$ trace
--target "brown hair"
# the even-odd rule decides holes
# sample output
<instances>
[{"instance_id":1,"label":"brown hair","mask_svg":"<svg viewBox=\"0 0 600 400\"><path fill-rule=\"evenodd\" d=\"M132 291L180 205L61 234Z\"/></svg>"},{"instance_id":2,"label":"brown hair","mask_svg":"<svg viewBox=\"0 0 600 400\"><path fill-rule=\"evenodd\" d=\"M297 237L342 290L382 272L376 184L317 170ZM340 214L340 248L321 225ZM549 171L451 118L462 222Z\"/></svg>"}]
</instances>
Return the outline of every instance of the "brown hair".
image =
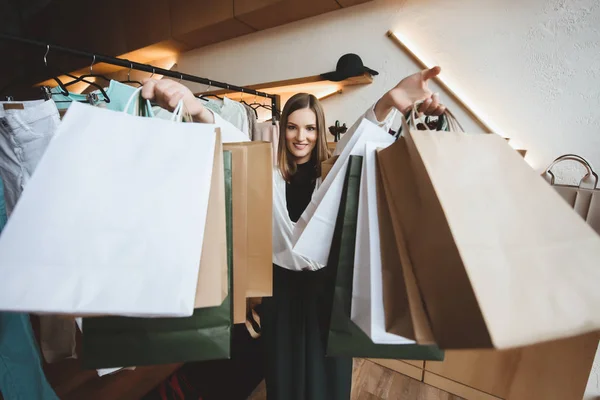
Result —
<instances>
[{"instance_id":1,"label":"brown hair","mask_svg":"<svg viewBox=\"0 0 600 400\"><path fill-rule=\"evenodd\" d=\"M286 103L282 111L279 130L278 157L278 166L285 180L289 182L292 176L296 173L297 167L296 163L287 147L286 140L286 133L289 115L300 109L310 108L316 114L317 130L317 140L314 148L311 154L311 161L315 162L316 168L316 175L318 178L321 174L321 163L326 160L331 156L327 145L327 141L324 111L319 101L314 95L306 93L298 93L290 98Z\"/></svg>"}]
</instances>

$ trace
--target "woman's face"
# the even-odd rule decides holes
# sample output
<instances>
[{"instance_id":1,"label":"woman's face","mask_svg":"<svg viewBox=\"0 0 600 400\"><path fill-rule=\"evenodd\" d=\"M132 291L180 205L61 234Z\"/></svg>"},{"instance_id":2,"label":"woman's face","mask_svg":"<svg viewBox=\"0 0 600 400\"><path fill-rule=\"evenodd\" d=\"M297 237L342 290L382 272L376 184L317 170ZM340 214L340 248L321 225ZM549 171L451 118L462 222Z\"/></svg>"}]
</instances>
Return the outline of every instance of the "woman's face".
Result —
<instances>
[{"instance_id":1,"label":"woman's face","mask_svg":"<svg viewBox=\"0 0 600 400\"><path fill-rule=\"evenodd\" d=\"M317 141L317 119L313 110L309 108L303 108L295 111L289 115L286 128L286 146L297 164L302 164L310 160L311 153L315 146Z\"/></svg>"}]
</instances>

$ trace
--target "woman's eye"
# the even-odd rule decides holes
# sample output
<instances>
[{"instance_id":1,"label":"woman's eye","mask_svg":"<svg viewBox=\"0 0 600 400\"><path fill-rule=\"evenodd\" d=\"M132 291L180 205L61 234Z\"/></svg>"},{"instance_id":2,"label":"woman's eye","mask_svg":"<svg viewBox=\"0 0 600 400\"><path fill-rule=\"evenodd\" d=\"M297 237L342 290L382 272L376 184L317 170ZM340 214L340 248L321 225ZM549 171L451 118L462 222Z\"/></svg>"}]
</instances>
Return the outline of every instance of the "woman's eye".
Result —
<instances>
[{"instance_id":1,"label":"woman's eye","mask_svg":"<svg viewBox=\"0 0 600 400\"><path fill-rule=\"evenodd\" d=\"M286 128L289 130L294 130L295 128L295 126L291 126L291 125Z\"/></svg>"},{"instance_id":2,"label":"woman's eye","mask_svg":"<svg viewBox=\"0 0 600 400\"><path fill-rule=\"evenodd\" d=\"M314 127L308 127L307 130L310 131L314 131L317 129Z\"/></svg>"}]
</instances>

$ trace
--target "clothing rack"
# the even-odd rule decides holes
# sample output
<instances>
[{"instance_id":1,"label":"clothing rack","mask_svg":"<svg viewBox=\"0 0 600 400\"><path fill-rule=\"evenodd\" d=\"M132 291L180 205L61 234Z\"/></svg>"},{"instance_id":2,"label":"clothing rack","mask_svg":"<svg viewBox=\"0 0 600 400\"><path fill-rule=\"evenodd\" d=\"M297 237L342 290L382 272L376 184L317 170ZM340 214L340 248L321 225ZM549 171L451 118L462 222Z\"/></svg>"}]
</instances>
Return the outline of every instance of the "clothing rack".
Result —
<instances>
[{"instance_id":1,"label":"clothing rack","mask_svg":"<svg viewBox=\"0 0 600 400\"><path fill-rule=\"evenodd\" d=\"M213 80L175 71L165 69L124 59L69 48L3 33L0 33L0 40L5 40L38 47L45 48L47 56L48 51L64 53L83 58L89 58L93 64L95 62L100 62L146 72L165 76L181 80L198 83L214 87L235 91L271 99L271 108L273 121L277 121L277 96L252 89Z\"/></svg>"}]
</instances>

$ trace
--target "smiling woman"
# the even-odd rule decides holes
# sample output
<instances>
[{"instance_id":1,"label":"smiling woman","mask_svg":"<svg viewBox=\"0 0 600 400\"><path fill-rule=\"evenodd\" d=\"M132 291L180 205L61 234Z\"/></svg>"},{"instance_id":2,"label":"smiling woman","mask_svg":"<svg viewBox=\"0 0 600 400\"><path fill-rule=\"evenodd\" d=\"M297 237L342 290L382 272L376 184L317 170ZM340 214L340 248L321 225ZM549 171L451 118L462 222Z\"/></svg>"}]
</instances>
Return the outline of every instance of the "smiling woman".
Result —
<instances>
[{"instance_id":1,"label":"smiling woman","mask_svg":"<svg viewBox=\"0 0 600 400\"><path fill-rule=\"evenodd\" d=\"M280 125L280 136L278 165L285 181L290 182L291 177L295 174L299 165L310 161L315 170L315 178L320 176L320 166L330 155L327 145L326 136L326 128L324 112L319 100L313 95L305 93L298 93L288 100L283 110Z\"/></svg>"}]
</instances>

